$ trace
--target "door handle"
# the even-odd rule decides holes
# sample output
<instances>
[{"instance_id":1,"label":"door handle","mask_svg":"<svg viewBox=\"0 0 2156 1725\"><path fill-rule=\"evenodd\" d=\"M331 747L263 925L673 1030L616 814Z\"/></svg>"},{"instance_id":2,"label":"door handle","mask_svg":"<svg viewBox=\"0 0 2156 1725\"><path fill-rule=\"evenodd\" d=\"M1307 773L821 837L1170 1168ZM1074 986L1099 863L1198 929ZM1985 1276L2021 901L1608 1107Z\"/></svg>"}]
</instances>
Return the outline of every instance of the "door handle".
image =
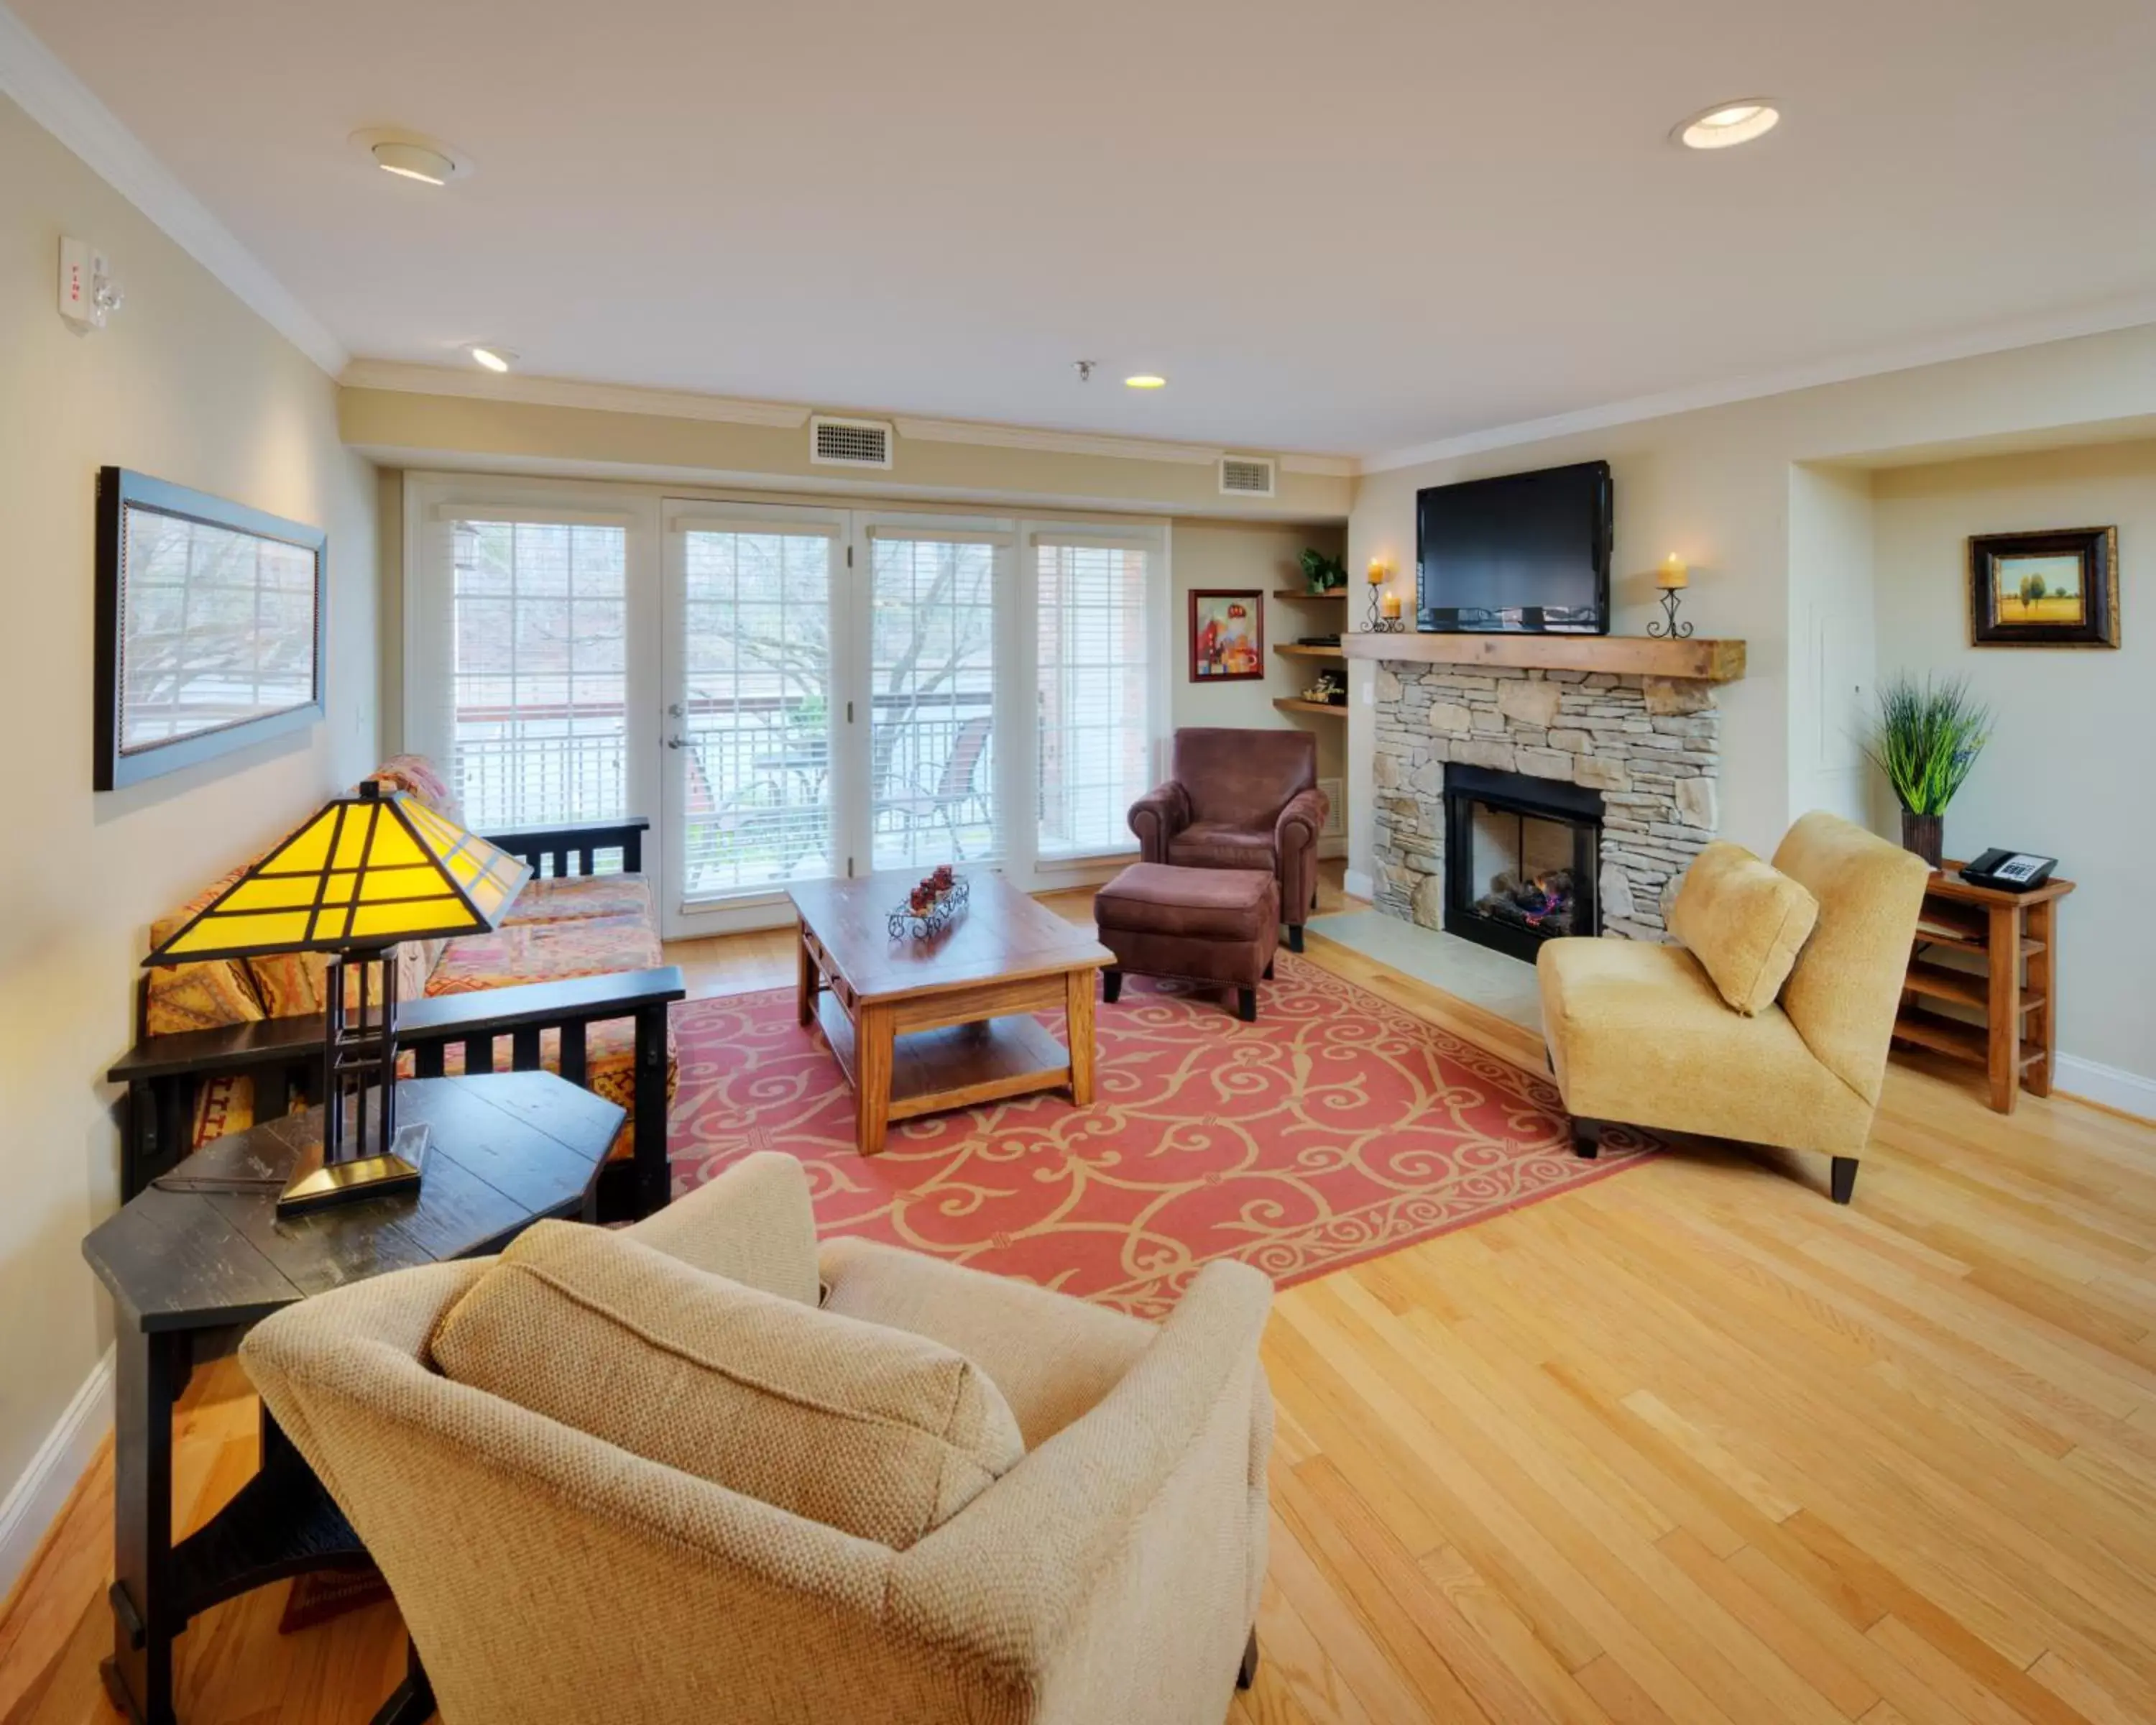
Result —
<instances>
[{"instance_id":1,"label":"door handle","mask_svg":"<svg viewBox=\"0 0 2156 1725\"><path fill-rule=\"evenodd\" d=\"M676 750L692 746L691 740L684 737L677 735L665 738L665 743L667 747Z\"/></svg>"}]
</instances>

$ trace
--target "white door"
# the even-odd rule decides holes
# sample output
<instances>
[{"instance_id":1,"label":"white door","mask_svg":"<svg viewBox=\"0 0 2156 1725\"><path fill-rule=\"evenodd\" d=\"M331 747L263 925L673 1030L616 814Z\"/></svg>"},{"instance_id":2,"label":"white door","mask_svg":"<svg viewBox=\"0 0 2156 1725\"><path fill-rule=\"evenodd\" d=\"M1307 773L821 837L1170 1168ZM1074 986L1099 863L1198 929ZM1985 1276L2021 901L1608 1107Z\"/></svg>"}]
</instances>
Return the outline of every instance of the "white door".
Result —
<instances>
[{"instance_id":1,"label":"white door","mask_svg":"<svg viewBox=\"0 0 2156 1725\"><path fill-rule=\"evenodd\" d=\"M654 507L610 489L542 481L413 475L407 477L403 748L433 758L445 775L469 826L480 832L615 819L654 812L654 708L645 695L654 670L647 644L655 639ZM658 872L659 857L647 843L646 871ZM600 868L620 866L617 854L601 853Z\"/></svg>"},{"instance_id":2,"label":"white door","mask_svg":"<svg viewBox=\"0 0 2156 1725\"><path fill-rule=\"evenodd\" d=\"M855 719L850 743L865 793L866 842L852 853L855 872L924 871L941 863L980 866L1004 861L1001 757L997 670L1000 636L1009 628L1013 536L1007 523L979 519L862 517L855 563L861 613L871 620L850 692Z\"/></svg>"},{"instance_id":3,"label":"white door","mask_svg":"<svg viewBox=\"0 0 2156 1725\"><path fill-rule=\"evenodd\" d=\"M998 630L1010 625L1011 524L998 521L681 501L666 505L664 660L668 937L771 924L791 882L1003 860L997 670Z\"/></svg>"},{"instance_id":4,"label":"white door","mask_svg":"<svg viewBox=\"0 0 2156 1725\"><path fill-rule=\"evenodd\" d=\"M665 899L661 918L668 938L768 924L789 882L845 873L850 773L839 739L845 719L843 668L849 660L845 556L851 528L845 511L674 501L666 506L662 644Z\"/></svg>"}]
</instances>

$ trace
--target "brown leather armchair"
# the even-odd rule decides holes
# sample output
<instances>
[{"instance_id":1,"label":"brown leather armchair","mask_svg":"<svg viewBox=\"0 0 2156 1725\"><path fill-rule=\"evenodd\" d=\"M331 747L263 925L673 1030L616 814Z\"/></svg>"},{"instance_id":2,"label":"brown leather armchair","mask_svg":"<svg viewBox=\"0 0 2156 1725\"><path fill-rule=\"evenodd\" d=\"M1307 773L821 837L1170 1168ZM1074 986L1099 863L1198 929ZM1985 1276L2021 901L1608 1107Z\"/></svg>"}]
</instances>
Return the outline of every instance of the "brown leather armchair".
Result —
<instances>
[{"instance_id":1,"label":"brown leather armchair","mask_svg":"<svg viewBox=\"0 0 2156 1725\"><path fill-rule=\"evenodd\" d=\"M1316 903L1317 843L1328 815L1330 803L1317 783L1315 738L1305 731L1285 729L1183 728L1173 733L1170 780L1133 803L1127 818L1146 861L1188 867L1244 869L1275 874L1291 951L1302 951L1302 922Z\"/></svg>"}]
</instances>

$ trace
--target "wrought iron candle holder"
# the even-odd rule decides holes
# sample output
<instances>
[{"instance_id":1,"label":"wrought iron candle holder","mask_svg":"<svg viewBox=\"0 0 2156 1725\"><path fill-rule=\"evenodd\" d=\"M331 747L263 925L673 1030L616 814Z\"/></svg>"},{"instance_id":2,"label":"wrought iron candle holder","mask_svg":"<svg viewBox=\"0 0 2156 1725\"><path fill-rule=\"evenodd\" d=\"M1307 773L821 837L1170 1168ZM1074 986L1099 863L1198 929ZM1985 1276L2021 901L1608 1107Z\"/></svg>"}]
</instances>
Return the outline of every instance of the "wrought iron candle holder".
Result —
<instances>
[{"instance_id":1,"label":"wrought iron candle holder","mask_svg":"<svg viewBox=\"0 0 2156 1725\"><path fill-rule=\"evenodd\" d=\"M1677 553L1672 551L1656 571L1656 581L1666 619L1663 624L1648 624L1648 634L1657 639L1679 639L1691 637L1694 632L1692 624L1680 622L1678 614L1681 593L1689 586L1689 567Z\"/></svg>"}]
</instances>

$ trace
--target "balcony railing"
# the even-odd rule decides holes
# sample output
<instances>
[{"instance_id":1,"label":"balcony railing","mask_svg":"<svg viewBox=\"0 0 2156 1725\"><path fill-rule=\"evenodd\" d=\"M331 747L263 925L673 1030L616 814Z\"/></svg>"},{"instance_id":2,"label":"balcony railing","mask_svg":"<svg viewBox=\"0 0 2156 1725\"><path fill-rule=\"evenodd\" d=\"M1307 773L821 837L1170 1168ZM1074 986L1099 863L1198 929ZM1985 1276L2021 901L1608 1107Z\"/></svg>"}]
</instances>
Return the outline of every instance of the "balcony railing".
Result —
<instances>
[{"instance_id":1,"label":"balcony railing","mask_svg":"<svg viewBox=\"0 0 2156 1725\"><path fill-rule=\"evenodd\" d=\"M677 721L686 777L685 828L679 841L685 898L711 896L832 873L829 736L822 711L797 699L690 699ZM994 850L993 697L984 693L927 703L911 696L879 696L871 703L870 786L875 868L983 860ZM538 706L465 708L456 714L456 774L467 823L477 830L629 814L628 797L626 714L619 702Z\"/></svg>"}]
</instances>

